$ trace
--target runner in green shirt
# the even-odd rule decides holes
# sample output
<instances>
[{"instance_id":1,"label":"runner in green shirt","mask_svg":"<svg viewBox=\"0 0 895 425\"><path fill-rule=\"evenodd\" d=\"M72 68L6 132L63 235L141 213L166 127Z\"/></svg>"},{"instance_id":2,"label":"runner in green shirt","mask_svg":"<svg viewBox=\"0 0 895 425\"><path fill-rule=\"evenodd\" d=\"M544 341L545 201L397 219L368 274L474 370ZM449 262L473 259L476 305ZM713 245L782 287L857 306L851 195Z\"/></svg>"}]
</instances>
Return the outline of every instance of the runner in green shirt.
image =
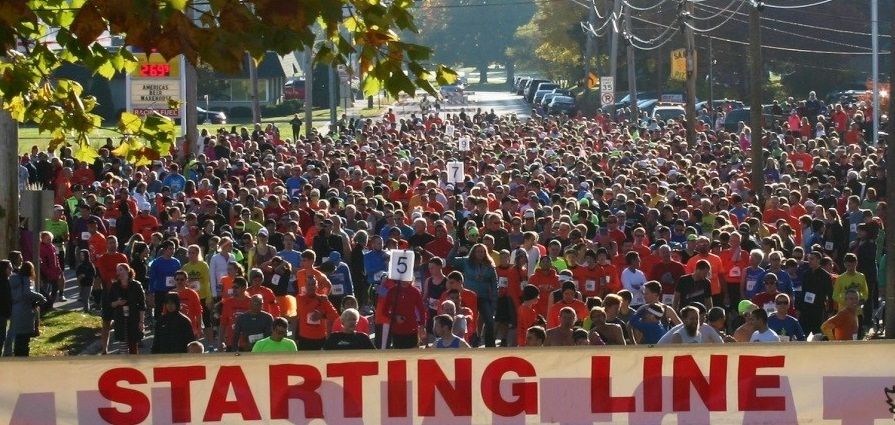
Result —
<instances>
[{"instance_id":1,"label":"runner in green shirt","mask_svg":"<svg viewBox=\"0 0 895 425\"><path fill-rule=\"evenodd\" d=\"M288 329L288 323L286 319L281 317L274 320L272 327L272 332L271 336L257 341L252 348L252 352L258 353L287 352L297 352L297 347L294 341L286 337Z\"/></svg>"}]
</instances>

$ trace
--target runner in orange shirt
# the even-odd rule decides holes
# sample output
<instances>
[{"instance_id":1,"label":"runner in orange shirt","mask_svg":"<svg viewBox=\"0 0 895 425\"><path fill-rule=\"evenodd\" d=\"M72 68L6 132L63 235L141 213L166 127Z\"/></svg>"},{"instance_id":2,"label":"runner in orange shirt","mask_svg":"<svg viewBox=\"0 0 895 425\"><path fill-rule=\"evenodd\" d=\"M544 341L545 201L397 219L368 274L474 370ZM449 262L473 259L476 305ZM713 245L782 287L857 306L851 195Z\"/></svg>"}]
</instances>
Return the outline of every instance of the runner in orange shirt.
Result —
<instances>
[{"instance_id":1,"label":"runner in orange shirt","mask_svg":"<svg viewBox=\"0 0 895 425\"><path fill-rule=\"evenodd\" d=\"M254 268L249 271L249 280L250 284L247 290L250 297L257 294L261 295L263 299L264 311L268 313L274 318L281 317L280 309L275 295L271 289L263 285L264 279L264 275L260 268Z\"/></svg>"},{"instance_id":2,"label":"runner in orange shirt","mask_svg":"<svg viewBox=\"0 0 895 425\"><path fill-rule=\"evenodd\" d=\"M518 346L526 346L526 331L537 323L539 315L535 306L538 302L540 295L539 289L533 285L526 285L522 290L522 303L517 310L516 342Z\"/></svg>"},{"instance_id":3,"label":"runner in orange shirt","mask_svg":"<svg viewBox=\"0 0 895 425\"><path fill-rule=\"evenodd\" d=\"M698 261L704 259L709 263L711 268L710 275L710 282L713 299L713 303L720 306L725 305L725 299L727 296L727 287L720 284L721 278L726 272L719 256L709 252L710 245L709 238L703 236L698 238L697 243L697 253L689 259L686 265L686 271L691 274L695 271Z\"/></svg>"},{"instance_id":4,"label":"runner in orange shirt","mask_svg":"<svg viewBox=\"0 0 895 425\"><path fill-rule=\"evenodd\" d=\"M316 253L309 248L301 253L301 264L296 273L296 284L298 287L299 295L305 295L308 280L316 280L315 287L318 295L329 295L332 285L324 273L320 271L314 266L316 259Z\"/></svg>"},{"instance_id":5,"label":"runner in orange shirt","mask_svg":"<svg viewBox=\"0 0 895 425\"><path fill-rule=\"evenodd\" d=\"M176 271L174 277L176 287L172 292L176 292L181 300L180 311L182 313L190 319L194 335L199 339L202 335L202 317L203 307L197 292L188 286L188 275L184 270ZM166 305L163 309L163 314L167 314Z\"/></svg>"}]
</instances>

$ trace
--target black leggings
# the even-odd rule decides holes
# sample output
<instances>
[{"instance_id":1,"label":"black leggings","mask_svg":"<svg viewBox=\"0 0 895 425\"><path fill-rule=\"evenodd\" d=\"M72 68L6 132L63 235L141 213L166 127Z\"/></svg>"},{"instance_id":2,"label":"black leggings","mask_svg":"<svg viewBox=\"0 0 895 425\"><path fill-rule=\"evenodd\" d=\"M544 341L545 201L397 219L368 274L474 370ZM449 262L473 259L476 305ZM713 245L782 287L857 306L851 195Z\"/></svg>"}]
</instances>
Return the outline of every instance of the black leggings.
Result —
<instances>
[{"instance_id":1,"label":"black leggings","mask_svg":"<svg viewBox=\"0 0 895 425\"><path fill-rule=\"evenodd\" d=\"M17 334L15 337L13 351L14 356L19 357L28 357L30 353L30 341L32 337L31 335L23 334Z\"/></svg>"}]
</instances>

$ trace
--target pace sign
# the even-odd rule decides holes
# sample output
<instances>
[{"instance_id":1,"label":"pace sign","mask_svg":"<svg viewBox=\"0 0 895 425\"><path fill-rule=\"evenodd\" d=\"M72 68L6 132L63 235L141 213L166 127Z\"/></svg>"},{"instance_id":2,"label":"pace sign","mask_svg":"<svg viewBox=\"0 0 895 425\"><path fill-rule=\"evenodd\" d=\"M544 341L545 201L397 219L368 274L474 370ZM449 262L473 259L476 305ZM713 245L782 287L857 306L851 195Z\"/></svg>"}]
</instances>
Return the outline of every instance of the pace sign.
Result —
<instances>
[{"instance_id":1,"label":"pace sign","mask_svg":"<svg viewBox=\"0 0 895 425\"><path fill-rule=\"evenodd\" d=\"M183 91L181 85L181 56L167 60L158 53L152 52L148 53L137 52L133 53L139 63L134 71L128 75L128 111L138 115L146 115L154 111L167 117L176 118L180 116L180 107L171 107L171 100L181 102Z\"/></svg>"}]
</instances>

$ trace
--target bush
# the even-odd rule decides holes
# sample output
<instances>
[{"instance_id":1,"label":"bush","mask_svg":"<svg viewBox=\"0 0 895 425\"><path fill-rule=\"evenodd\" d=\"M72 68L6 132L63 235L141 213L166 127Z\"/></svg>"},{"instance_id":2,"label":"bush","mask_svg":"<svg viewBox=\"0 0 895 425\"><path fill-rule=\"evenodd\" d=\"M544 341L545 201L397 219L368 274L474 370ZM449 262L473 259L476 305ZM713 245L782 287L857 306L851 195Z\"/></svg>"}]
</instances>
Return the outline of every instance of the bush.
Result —
<instances>
[{"instance_id":1,"label":"bush","mask_svg":"<svg viewBox=\"0 0 895 425\"><path fill-rule=\"evenodd\" d=\"M230 117L235 118L252 118L252 111L251 107L243 106L235 106L230 109L229 113Z\"/></svg>"},{"instance_id":2,"label":"bush","mask_svg":"<svg viewBox=\"0 0 895 425\"><path fill-rule=\"evenodd\" d=\"M279 104L273 105L263 105L261 108L261 115L264 117L273 117L290 115L301 111L304 103L300 100L287 100Z\"/></svg>"}]
</instances>

